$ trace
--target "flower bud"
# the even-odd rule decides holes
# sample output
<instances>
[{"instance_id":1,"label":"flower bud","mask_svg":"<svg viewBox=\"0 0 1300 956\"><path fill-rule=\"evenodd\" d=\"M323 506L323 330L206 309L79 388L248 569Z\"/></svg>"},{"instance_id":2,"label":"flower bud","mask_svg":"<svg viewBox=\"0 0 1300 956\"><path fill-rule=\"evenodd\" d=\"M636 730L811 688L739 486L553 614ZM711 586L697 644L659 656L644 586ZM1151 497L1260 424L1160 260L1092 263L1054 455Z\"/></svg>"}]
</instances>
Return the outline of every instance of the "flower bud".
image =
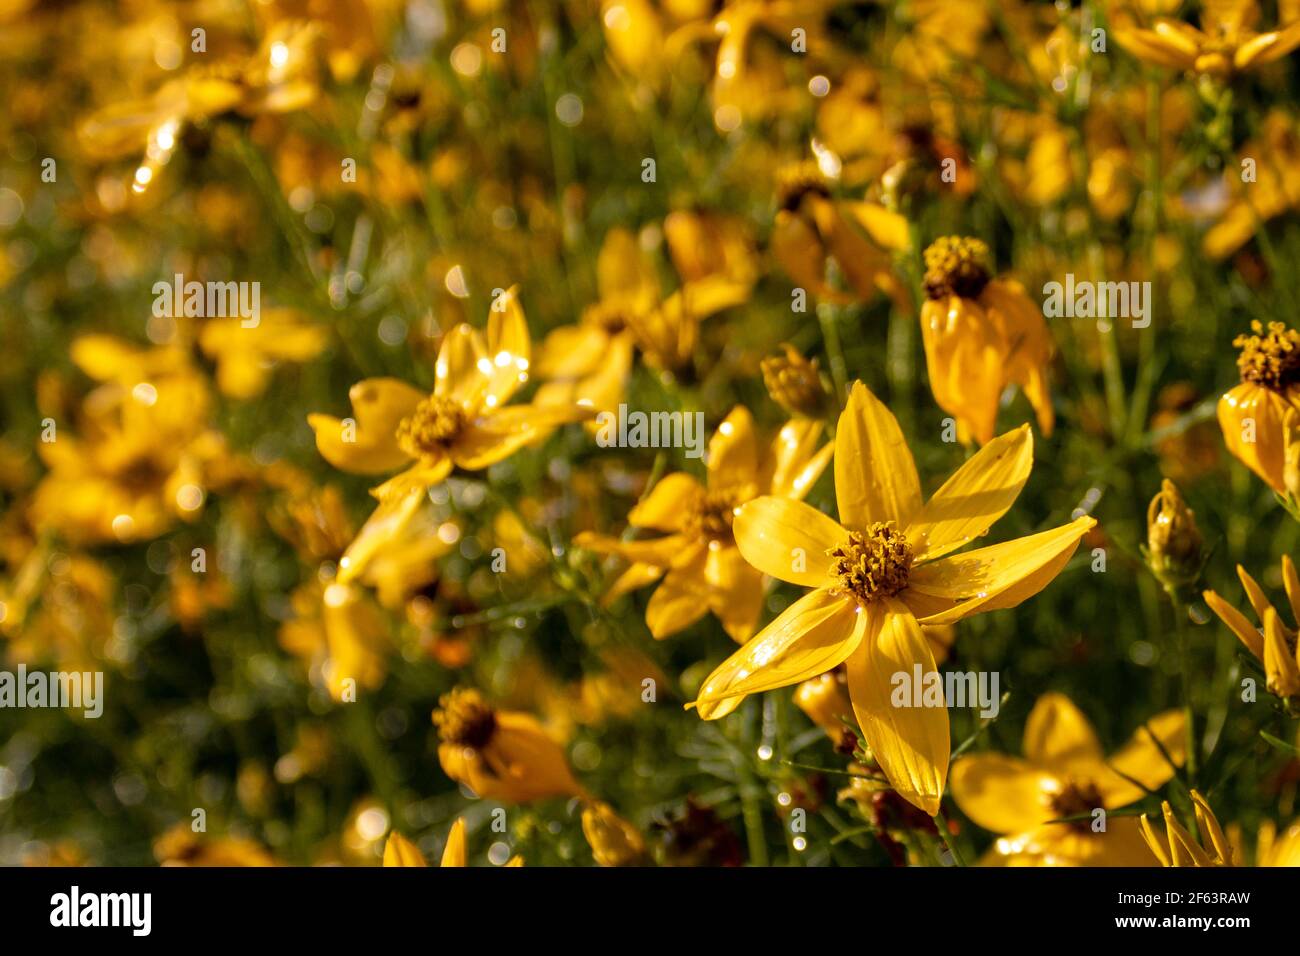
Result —
<instances>
[{"instance_id":1,"label":"flower bud","mask_svg":"<svg viewBox=\"0 0 1300 956\"><path fill-rule=\"evenodd\" d=\"M1166 589L1172 593L1180 593L1196 582L1203 563L1203 541L1195 522L1194 512L1186 505L1173 482L1164 478L1161 490L1152 500L1148 510L1148 535L1147 560L1152 572Z\"/></svg>"}]
</instances>

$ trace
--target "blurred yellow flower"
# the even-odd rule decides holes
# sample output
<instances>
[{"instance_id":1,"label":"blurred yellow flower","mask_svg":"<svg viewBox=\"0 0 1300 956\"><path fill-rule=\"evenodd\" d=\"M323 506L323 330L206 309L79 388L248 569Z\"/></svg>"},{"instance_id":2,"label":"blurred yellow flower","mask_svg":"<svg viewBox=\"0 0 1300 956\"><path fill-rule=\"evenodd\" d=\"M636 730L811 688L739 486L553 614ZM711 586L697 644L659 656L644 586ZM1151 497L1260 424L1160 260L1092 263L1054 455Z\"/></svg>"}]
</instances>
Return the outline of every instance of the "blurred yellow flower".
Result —
<instances>
[{"instance_id":1,"label":"blurred yellow flower","mask_svg":"<svg viewBox=\"0 0 1300 956\"><path fill-rule=\"evenodd\" d=\"M584 532L574 538L575 546L624 557L632 563L605 595L606 605L627 593L663 579L646 608L646 623L655 639L662 639L685 629L711 611L734 640L742 643L753 634L761 614L764 594L762 572L744 562L731 531L735 509L763 493L799 501L809 492L830 460L833 447L828 443L818 448L823 424L807 419L794 419L784 426L767 449L760 449L751 414L742 406L735 407L708 443L706 484L683 471L664 476L628 514L631 526L665 533L654 539L624 539Z\"/></svg>"},{"instance_id":2,"label":"blurred yellow flower","mask_svg":"<svg viewBox=\"0 0 1300 956\"><path fill-rule=\"evenodd\" d=\"M1264 667L1269 691L1290 703L1300 704L1300 649L1297 645L1297 631L1286 625L1257 582L1242 566L1238 564L1237 572L1252 608L1261 624L1257 629L1244 615L1213 590L1203 591L1203 599ZM1283 583L1294 620L1300 621L1300 578L1290 557L1284 554L1281 561Z\"/></svg>"},{"instance_id":3,"label":"blurred yellow flower","mask_svg":"<svg viewBox=\"0 0 1300 956\"><path fill-rule=\"evenodd\" d=\"M937 673L933 652L921 629L921 624L951 624L970 615L1015 606L1042 590L1061 570L1095 521L1088 516L1037 534L946 558L942 557L984 534L1011 506L1032 471L1032 435L1025 425L990 442L965 464L923 506L915 464L895 417L858 381L836 429L835 484L841 524L799 501L762 496L740 508L734 520L736 542L746 561L775 578L813 589L714 671L705 681L694 704L706 720L732 712L746 695L801 682L847 662L849 695L859 724L874 757L902 797L932 815L938 810L947 772L950 745L946 707L900 707L893 704L894 674Z\"/></svg>"},{"instance_id":4,"label":"blurred yellow flower","mask_svg":"<svg viewBox=\"0 0 1300 956\"><path fill-rule=\"evenodd\" d=\"M1190 794L1193 803L1197 829L1208 845L1202 844L1185 829L1174 814L1168 801L1161 802L1166 831L1164 835L1157 833L1147 814L1141 816L1142 835L1151 851L1164 867L1214 867L1233 866L1233 851L1209 804L1197 790L1191 789Z\"/></svg>"},{"instance_id":5,"label":"blurred yellow flower","mask_svg":"<svg viewBox=\"0 0 1300 956\"><path fill-rule=\"evenodd\" d=\"M983 828L1002 835L982 863L998 865L1148 866L1155 862L1143 845L1141 828L1133 817L1105 813L1128 805L1169 780L1185 758L1187 737L1182 711L1173 709L1153 716L1122 748L1107 758L1087 717L1064 694L1050 693L1038 698L1024 729L1023 759L996 753L966 755L952 767L952 795L963 812ZM1070 822L1050 822L1076 816Z\"/></svg>"},{"instance_id":6,"label":"blurred yellow flower","mask_svg":"<svg viewBox=\"0 0 1300 956\"><path fill-rule=\"evenodd\" d=\"M645 857L644 841L639 831L615 812L612 807L602 801L592 801L585 805L582 812L582 828L597 863L602 866L613 867L642 865Z\"/></svg>"},{"instance_id":7,"label":"blurred yellow flower","mask_svg":"<svg viewBox=\"0 0 1300 956\"><path fill-rule=\"evenodd\" d=\"M1214 0L1203 5L1199 29L1184 21L1161 17L1154 20L1148 29L1120 21L1113 31L1117 42L1140 60L1151 65L1222 77L1271 63L1285 56L1300 45L1300 19L1292 19L1267 32L1256 32L1260 11L1256 0Z\"/></svg>"},{"instance_id":8,"label":"blurred yellow flower","mask_svg":"<svg viewBox=\"0 0 1300 956\"><path fill-rule=\"evenodd\" d=\"M272 364L277 361L305 362L317 356L326 345L328 338L325 328L308 323L303 315L291 309L269 309L263 311L257 324L249 328L241 318L212 319L205 324L199 336L200 348L217 363L216 381L220 391L231 398L250 399L265 391Z\"/></svg>"}]
</instances>

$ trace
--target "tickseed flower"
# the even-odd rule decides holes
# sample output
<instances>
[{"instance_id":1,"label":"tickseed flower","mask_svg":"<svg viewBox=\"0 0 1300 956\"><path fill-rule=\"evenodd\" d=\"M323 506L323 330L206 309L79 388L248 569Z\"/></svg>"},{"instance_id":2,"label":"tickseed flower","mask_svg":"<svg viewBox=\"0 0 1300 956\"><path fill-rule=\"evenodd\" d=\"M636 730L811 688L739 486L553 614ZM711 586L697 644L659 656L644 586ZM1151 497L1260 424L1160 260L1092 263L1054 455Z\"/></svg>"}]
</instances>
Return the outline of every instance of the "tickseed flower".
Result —
<instances>
[{"instance_id":1,"label":"tickseed flower","mask_svg":"<svg viewBox=\"0 0 1300 956\"><path fill-rule=\"evenodd\" d=\"M440 483L457 467L476 472L505 459L523 446L541 441L560 425L592 417L592 410L574 405L541 406L537 404L506 407L510 398L528 378L530 345L525 318L513 288L500 296L490 312L486 338L464 323L447 333L437 358L433 394L427 394L394 378L376 378L359 381L349 392L355 419L346 421L318 413L307 416L323 458L344 471L373 476L405 467L405 471L372 491L380 500Z\"/></svg>"},{"instance_id":2,"label":"tickseed flower","mask_svg":"<svg viewBox=\"0 0 1300 956\"><path fill-rule=\"evenodd\" d=\"M1116 26L1113 31L1116 42L1147 64L1219 77L1224 77L1273 62L1285 56L1300 45L1300 19L1279 26L1277 30L1261 33L1254 30L1259 14L1256 3L1216 3L1203 5L1200 30L1184 21L1164 18L1156 19L1149 29L1125 25Z\"/></svg>"},{"instance_id":3,"label":"tickseed flower","mask_svg":"<svg viewBox=\"0 0 1300 956\"><path fill-rule=\"evenodd\" d=\"M763 493L789 500L803 499L829 462L833 447L828 443L819 448L822 424L808 419L794 419L783 427L768 449L761 450L750 411L737 405L719 427L708 445L706 483L682 471L665 476L627 516L631 526L665 532L660 538L627 540L585 532L574 538L575 545L605 554L617 554L633 562L606 594L606 603L651 583L663 580L646 607L646 624L657 640L681 631L712 611L737 643L749 639L758 623L763 603L763 572L747 563L736 546L732 528L735 509Z\"/></svg>"},{"instance_id":4,"label":"tickseed flower","mask_svg":"<svg viewBox=\"0 0 1300 956\"><path fill-rule=\"evenodd\" d=\"M1164 478L1161 491L1152 499L1148 509L1147 543L1146 558L1152 572L1170 594L1176 597L1194 585L1199 577L1205 561L1202 538L1196 524L1194 513L1186 504L1172 481Z\"/></svg>"},{"instance_id":5,"label":"tickseed flower","mask_svg":"<svg viewBox=\"0 0 1300 956\"><path fill-rule=\"evenodd\" d=\"M732 712L746 695L798 683L847 663L848 690L855 716L874 757L901 796L932 815L937 812L947 772L950 748L947 708L893 706L894 674L937 671L933 653L920 625L950 624L977 613L1015 606L1040 591L1059 573L1095 521L1087 516L1050 531L944 558L983 533L1012 506L1032 469L1032 436L1026 425L991 441L965 464L923 506L915 464L894 415L859 381L837 426L834 462L836 492L841 523L796 500L767 496L742 506L733 520L736 540L744 559L771 577L813 588L707 677L694 704L706 720Z\"/></svg>"},{"instance_id":6,"label":"tickseed flower","mask_svg":"<svg viewBox=\"0 0 1300 956\"><path fill-rule=\"evenodd\" d=\"M1117 751L1107 758L1087 717L1064 695L1050 692L1037 699L1024 730L1023 758L997 753L978 753L962 758L952 769L952 794L961 810L981 827L1002 835L982 863L997 865L1152 866L1153 860L1143 845L1142 831L1134 817L1108 814L1101 830L1097 810L1112 811L1132 803L1168 781L1185 758L1186 738L1184 716L1179 709L1156 714Z\"/></svg>"},{"instance_id":7,"label":"tickseed flower","mask_svg":"<svg viewBox=\"0 0 1300 956\"><path fill-rule=\"evenodd\" d=\"M273 363L279 361L305 362L317 356L326 345L328 337L324 327L312 324L293 309L267 309L256 326L246 327L242 318L212 319L205 324L198 340L202 351L217 362L216 383L222 394L238 399L257 397L265 390Z\"/></svg>"},{"instance_id":8,"label":"tickseed flower","mask_svg":"<svg viewBox=\"0 0 1300 956\"><path fill-rule=\"evenodd\" d=\"M281 625L278 636L281 646L308 665L311 676L324 684L332 699L339 702L356 701L359 690L379 688L387 673L388 637L389 627L380 610L361 588L334 581L326 584L314 579L294 590L290 603L295 615Z\"/></svg>"},{"instance_id":9,"label":"tickseed flower","mask_svg":"<svg viewBox=\"0 0 1300 956\"><path fill-rule=\"evenodd\" d=\"M760 364L765 386L771 398L792 415L819 419L826 413L829 393L815 360L809 361L792 344L784 343L782 347L784 354L765 357Z\"/></svg>"},{"instance_id":10,"label":"tickseed flower","mask_svg":"<svg viewBox=\"0 0 1300 956\"><path fill-rule=\"evenodd\" d=\"M1238 565L1237 572L1250 603L1261 625L1258 629L1239 611L1213 590L1203 591L1203 597L1207 604L1263 665L1269 691L1286 701L1289 707L1300 708L1300 649L1297 645L1297 631L1286 625L1257 582L1242 566ZM1284 587L1294 620L1300 621L1300 578L1290 557L1284 555L1281 562Z\"/></svg>"},{"instance_id":11,"label":"tickseed flower","mask_svg":"<svg viewBox=\"0 0 1300 956\"><path fill-rule=\"evenodd\" d=\"M1227 449L1280 495L1288 495L1285 477L1286 450L1291 430L1287 426L1288 413L1300 406L1300 333L1279 322L1270 322L1266 328L1257 320L1251 323L1252 333L1239 335L1233 343L1240 351L1237 361L1242 381L1221 397L1217 407L1218 417Z\"/></svg>"},{"instance_id":12,"label":"tickseed flower","mask_svg":"<svg viewBox=\"0 0 1300 956\"><path fill-rule=\"evenodd\" d=\"M1178 821L1168 801L1161 802L1166 834L1157 833L1147 814L1141 816L1142 835L1151 851L1164 867L1233 867L1233 850L1208 803L1198 791L1194 789L1190 791L1198 830L1208 845L1200 844Z\"/></svg>"},{"instance_id":13,"label":"tickseed flower","mask_svg":"<svg viewBox=\"0 0 1300 956\"><path fill-rule=\"evenodd\" d=\"M988 246L978 239L951 236L940 238L925 250L924 302L920 318L930 384L937 404L956 418L960 432L984 445L993 438L1000 399L1008 384L1018 384L1034 409L1041 431L1050 436L1054 425L1054 414L1047 386L1047 370L1054 347L1041 312L1018 282L991 277Z\"/></svg>"},{"instance_id":14,"label":"tickseed flower","mask_svg":"<svg viewBox=\"0 0 1300 956\"><path fill-rule=\"evenodd\" d=\"M441 767L452 779L469 787L480 798L512 803L522 803L558 796L588 796L572 775L562 749L530 714L494 709L479 691L466 688L458 688L442 696L439 708L433 712L433 721L441 741L438 751Z\"/></svg>"},{"instance_id":15,"label":"tickseed flower","mask_svg":"<svg viewBox=\"0 0 1300 956\"><path fill-rule=\"evenodd\" d=\"M631 824L622 818L606 803L599 801L591 801L584 807L581 820L583 832L599 865L609 867L641 865L645 858L645 844L640 832Z\"/></svg>"}]
</instances>

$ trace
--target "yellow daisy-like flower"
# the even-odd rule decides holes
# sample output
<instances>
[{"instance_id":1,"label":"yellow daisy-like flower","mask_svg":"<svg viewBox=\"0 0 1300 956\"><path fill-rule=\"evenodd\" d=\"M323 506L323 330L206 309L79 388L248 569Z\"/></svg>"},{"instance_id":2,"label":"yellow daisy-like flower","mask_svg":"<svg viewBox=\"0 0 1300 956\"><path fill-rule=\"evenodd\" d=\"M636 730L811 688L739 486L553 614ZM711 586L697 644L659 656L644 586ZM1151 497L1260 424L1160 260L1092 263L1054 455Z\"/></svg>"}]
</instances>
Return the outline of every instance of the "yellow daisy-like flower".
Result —
<instances>
[{"instance_id":1,"label":"yellow daisy-like flower","mask_svg":"<svg viewBox=\"0 0 1300 956\"><path fill-rule=\"evenodd\" d=\"M1287 495L1286 466L1288 445L1295 445L1296 424L1294 416L1300 404L1300 333L1279 322L1269 322L1266 332L1262 323L1256 320L1251 323L1252 333L1239 335L1232 344L1241 350L1237 360L1242 382L1222 395L1216 409L1227 449L1279 494Z\"/></svg>"},{"instance_id":2,"label":"yellow daisy-like flower","mask_svg":"<svg viewBox=\"0 0 1300 956\"><path fill-rule=\"evenodd\" d=\"M901 796L932 815L937 812L946 777L950 750L948 715L945 707L895 707L893 675L921 669L923 681L937 669L921 624L950 624L977 613L1016 606L1045 587L1063 568L1095 520L1086 516L1052 530L945 558L983 533L1012 506L1032 469L1032 436L1026 426L992 440L966 463L923 505L915 464L894 415L858 381L838 422L834 460L836 492L841 523L796 500L762 497L742 506L733 520L736 540L744 559L772 577L813 588L706 678L695 705L706 720L732 712L746 695L798 683L845 663L854 713L877 762Z\"/></svg>"},{"instance_id":3,"label":"yellow daisy-like flower","mask_svg":"<svg viewBox=\"0 0 1300 956\"><path fill-rule=\"evenodd\" d=\"M1208 846L1202 845L1177 820L1168 801L1161 802L1166 831L1164 837L1157 833L1146 813L1141 816L1141 830L1148 846L1164 867L1220 867L1233 866L1233 850L1209 804L1199 792L1193 789L1191 793L1198 830L1204 840L1208 840Z\"/></svg>"},{"instance_id":4,"label":"yellow daisy-like flower","mask_svg":"<svg viewBox=\"0 0 1300 956\"><path fill-rule=\"evenodd\" d=\"M1264 666L1269 691L1286 700L1300 696L1300 649L1297 645L1297 631L1285 624L1256 581L1242 566L1238 565L1237 572L1250 603L1260 623L1260 627L1253 626L1246 617L1213 590L1202 592L1206 603ZM1281 562L1284 586L1294 619L1300 622L1300 578L1290 557L1284 555Z\"/></svg>"},{"instance_id":5,"label":"yellow daisy-like flower","mask_svg":"<svg viewBox=\"0 0 1300 956\"><path fill-rule=\"evenodd\" d=\"M1117 42L1140 60L1151 65L1223 77L1270 63L1284 57L1300 45L1300 19L1280 25L1278 29L1261 33L1255 31L1260 10L1254 0L1221 0L1204 4L1200 29L1180 20L1157 18L1149 29L1126 25L1117 26L1113 31Z\"/></svg>"},{"instance_id":6,"label":"yellow daisy-like flower","mask_svg":"<svg viewBox=\"0 0 1300 956\"><path fill-rule=\"evenodd\" d=\"M943 236L925 250L924 290L926 298L920 317L930 385L937 404L956 418L960 429L983 445L993 438L1000 399L1008 384L1017 384L1029 399L1044 435L1051 435L1055 419L1047 384L1047 369L1054 348L1041 311L1028 297L1020 283L990 277L987 246L978 239Z\"/></svg>"},{"instance_id":7,"label":"yellow daisy-like flower","mask_svg":"<svg viewBox=\"0 0 1300 956\"><path fill-rule=\"evenodd\" d=\"M629 524L666 533L655 539L627 540L589 533L577 535L575 545L603 553L620 555L632 562L606 595L606 602L662 579L646 610L646 624L657 640L676 634L712 611L732 638L742 643L753 634L761 614L763 599L763 573L744 560L736 546L732 526L735 509L763 493L789 500L803 499L829 462L833 448L829 443L818 449L823 425L808 419L794 419L783 427L768 450L760 451L752 417L746 408L737 405L719 427L708 447L706 484L683 472L666 475L629 514Z\"/></svg>"},{"instance_id":8,"label":"yellow daisy-like flower","mask_svg":"<svg viewBox=\"0 0 1300 956\"><path fill-rule=\"evenodd\" d=\"M276 361L304 362L317 356L328 342L324 327L311 324L299 313L292 309L270 309L265 312L256 326L248 327L242 318L213 319L206 323L198 338L202 351L217 362L216 384L223 394L236 399L246 399L258 396L265 390L272 365Z\"/></svg>"},{"instance_id":9,"label":"yellow daisy-like flower","mask_svg":"<svg viewBox=\"0 0 1300 956\"><path fill-rule=\"evenodd\" d=\"M494 709L478 690L458 688L440 698L440 707L432 714L441 742L438 751L440 764L449 777L473 790L477 797L511 803L524 803L556 796L575 796L587 798L587 793L573 777L561 746L549 736L538 721L529 714Z\"/></svg>"},{"instance_id":10,"label":"yellow daisy-like flower","mask_svg":"<svg viewBox=\"0 0 1300 956\"><path fill-rule=\"evenodd\" d=\"M464 323L446 334L435 366L436 382L431 395L393 378L366 379L353 386L349 394L355 418L344 420L321 414L308 415L320 454L336 467L353 473L377 475L405 467L403 472L372 491L380 500L403 495L415 488L427 488L443 481L455 466L476 472L504 459L524 446L542 440L560 425L592 417L592 409L573 405L541 406L537 404L506 407L507 402L528 378L530 343L524 315L513 288L500 296L491 310L486 338Z\"/></svg>"},{"instance_id":11,"label":"yellow daisy-like flower","mask_svg":"<svg viewBox=\"0 0 1300 956\"><path fill-rule=\"evenodd\" d=\"M1185 758L1186 735L1183 713L1174 709L1154 716L1118 751L1106 758L1091 723L1075 704L1062 694L1050 693L1039 698L1029 716L1024 731L1023 758L994 753L973 754L962 759L953 767L952 794L962 812L984 829L1002 835L982 863L998 865L1149 866L1155 862L1145 848L1136 819L1112 814L1102 817L1097 811L1112 811L1132 803L1168 781ZM1093 824L1104 818L1104 830Z\"/></svg>"}]
</instances>

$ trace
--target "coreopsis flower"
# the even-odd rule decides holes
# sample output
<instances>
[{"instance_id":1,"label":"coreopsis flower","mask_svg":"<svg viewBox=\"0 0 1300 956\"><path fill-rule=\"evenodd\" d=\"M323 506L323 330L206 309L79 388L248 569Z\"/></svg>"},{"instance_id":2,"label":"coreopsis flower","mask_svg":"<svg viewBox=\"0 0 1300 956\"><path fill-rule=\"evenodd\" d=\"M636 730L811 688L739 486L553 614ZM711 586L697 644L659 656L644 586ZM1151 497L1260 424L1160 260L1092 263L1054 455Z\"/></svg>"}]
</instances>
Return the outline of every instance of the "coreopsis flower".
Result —
<instances>
[{"instance_id":1,"label":"coreopsis flower","mask_svg":"<svg viewBox=\"0 0 1300 956\"><path fill-rule=\"evenodd\" d=\"M387 608L397 608L408 598L434 581L437 576L436 561L451 551L461 537L460 527L454 522L442 520L422 489L418 487L380 502L339 559L337 581L345 585L357 581L376 589L380 603Z\"/></svg>"},{"instance_id":2,"label":"coreopsis flower","mask_svg":"<svg viewBox=\"0 0 1300 956\"><path fill-rule=\"evenodd\" d=\"M1251 163L1253 176L1246 180L1241 163L1228 163L1222 181L1230 196L1218 220L1206 232L1202 240L1202 247L1207 256L1218 261L1229 257L1250 241L1267 222L1289 211L1300 208L1300 184L1291 172L1300 161L1300 135L1296 129L1295 117L1288 110L1272 110L1261 123L1259 134L1243 143L1236 152L1237 156Z\"/></svg>"},{"instance_id":3,"label":"coreopsis flower","mask_svg":"<svg viewBox=\"0 0 1300 956\"><path fill-rule=\"evenodd\" d=\"M900 287L892 271L892 253L907 248L910 234L906 219L876 203L833 200L827 178L817 162L809 161L782 170L777 187L777 210L770 241L772 253L783 270L808 293L828 302L841 303L872 299L882 292L891 295L904 309ZM841 291L828 283L828 265L832 260L842 274L850 291Z\"/></svg>"},{"instance_id":4,"label":"coreopsis flower","mask_svg":"<svg viewBox=\"0 0 1300 956\"><path fill-rule=\"evenodd\" d=\"M874 758L902 796L932 815L938 811L951 748L945 707L900 707L892 704L894 674L936 673L934 654L920 626L950 624L977 613L1016 606L1044 588L1062 569L1095 521L1086 516L1054 529L961 554L950 554L986 532L1013 504L1032 469L1032 435L1026 425L987 443L922 505L917 469L895 417L861 382L857 382L837 427L834 459L836 494L842 524L797 500L766 496L741 506L734 519L735 539L746 561L775 578L813 588L707 677L694 704L706 720L732 712L746 695L792 685L847 663L848 689L854 712Z\"/></svg>"},{"instance_id":5,"label":"coreopsis flower","mask_svg":"<svg viewBox=\"0 0 1300 956\"><path fill-rule=\"evenodd\" d=\"M592 801L584 806L581 819L583 831L597 864L608 867L633 866L643 863L645 855L645 844L640 832L631 824L619 816L608 804L601 801Z\"/></svg>"},{"instance_id":6,"label":"coreopsis flower","mask_svg":"<svg viewBox=\"0 0 1300 956\"><path fill-rule=\"evenodd\" d=\"M930 384L937 404L956 418L959 430L985 445L994 435L1000 399L1008 384L1018 384L1034 409L1040 429L1047 435L1052 433L1055 417L1047 385L1047 371L1054 347L1042 313L1018 282L991 277L987 245L976 238L942 237L925 250L924 302L920 318Z\"/></svg>"},{"instance_id":7,"label":"coreopsis flower","mask_svg":"<svg viewBox=\"0 0 1300 956\"><path fill-rule=\"evenodd\" d=\"M1293 429L1288 427L1288 414L1300 406L1300 333L1279 322L1270 322L1266 329L1257 319L1251 323L1252 333L1237 336L1232 344L1240 350L1237 362L1242 380L1219 399L1217 413L1225 444L1229 451L1280 495L1288 495L1285 477L1286 450L1289 442L1294 442Z\"/></svg>"},{"instance_id":8,"label":"coreopsis flower","mask_svg":"<svg viewBox=\"0 0 1300 956\"><path fill-rule=\"evenodd\" d=\"M291 309L268 309L262 313L257 324L249 328L240 317L209 320L204 326L199 336L200 347L217 365L216 383L220 391L231 398L246 399L255 397L265 390L273 363L280 361L305 362L317 356L327 344L327 333L323 327L308 323L300 313Z\"/></svg>"},{"instance_id":9,"label":"coreopsis flower","mask_svg":"<svg viewBox=\"0 0 1300 956\"><path fill-rule=\"evenodd\" d=\"M1176 597L1194 585L1200 574L1205 561L1203 542L1195 521L1195 513L1186 505L1173 481L1164 478L1161 491L1151 500L1148 510L1146 559L1153 573L1170 594Z\"/></svg>"},{"instance_id":10,"label":"coreopsis flower","mask_svg":"<svg viewBox=\"0 0 1300 956\"><path fill-rule=\"evenodd\" d=\"M335 702L355 701L360 691L380 687L387 673L388 626L379 609L361 588L336 581L325 583L314 580L294 590L290 603L295 615L282 624L278 635L281 646L307 664L314 679L320 679Z\"/></svg>"},{"instance_id":11,"label":"coreopsis flower","mask_svg":"<svg viewBox=\"0 0 1300 956\"><path fill-rule=\"evenodd\" d=\"M1289 706L1300 705L1300 649L1297 645L1297 630L1286 625L1257 582L1242 566L1238 564L1237 572L1252 608L1260 623L1259 627L1253 626L1244 615L1213 590L1205 590L1202 596L1208 605L1264 667L1269 691L1286 701ZM1300 621L1300 578L1290 557L1283 555L1281 562L1283 583L1294 620Z\"/></svg>"},{"instance_id":12,"label":"coreopsis flower","mask_svg":"<svg viewBox=\"0 0 1300 956\"><path fill-rule=\"evenodd\" d=\"M441 741L438 751L440 764L449 777L471 789L479 798L512 803L522 803L558 796L586 796L586 792L573 777L562 749L530 714L494 709L478 690L458 688L442 697L432 717Z\"/></svg>"},{"instance_id":13,"label":"coreopsis flower","mask_svg":"<svg viewBox=\"0 0 1300 956\"><path fill-rule=\"evenodd\" d=\"M983 828L1001 836L983 862L1002 865L1150 866L1154 860L1144 847L1141 828L1133 817L1106 814L1102 830L1098 811L1111 811L1127 806L1168 781L1186 757L1185 719L1181 710L1165 711L1151 718L1119 750L1106 757L1087 717L1064 694L1050 693L1039 698L1029 716L1024 730L1023 758L994 753L966 755L952 769L952 794L962 812Z\"/></svg>"},{"instance_id":14,"label":"coreopsis flower","mask_svg":"<svg viewBox=\"0 0 1300 956\"><path fill-rule=\"evenodd\" d=\"M1203 4L1200 30L1185 21L1161 17L1154 20L1149 29L1121 21L1113 30L1116 41L1138 59L1151 65L1220 77L1253 69L1278 60L1300 46L1300 18L1279 24L1277 29L1261 33L1256 31L1260 10L1255 2L1230 1Z\"/></svg>"},{"instance_id":15,"label":"coreopsis flower","mask_svg":"<svg viewBox=\"0 0 1300 956\"><path fill-rule=\"evenodd\" d=\"M464 323L448 332L441 346L435 368L436 380L432 395L392 378L369 378L354 385L348 394L356 417L345 421L323 414L308 415L318 449L325 459L343 471L371 475L406 469L372 491L380 499L403 496L415 488L426 489L443 481L457 467L476 472L504 459L526 445L539 442L561 425L591 417L592 410L574 405L506 405L528 376L530 345L525 318L513 288L499 296L491 309L486 337Z\"/></svg>"},{"instance_id":16,"label":"coreopsis flower","mask_svg":"<svg viewBox=\"0 0 1300 956\"><path fill-rule=\"evenodd\" d=\"M761 370L765 386L771 398L792 415L819 419L827 412L829 392L815 360L809 361L791 344L783 343L784 355L768 356L761 361Z\"/></svg>"},{"instance_id":17,"label":"coreopsis flower","mask_svg":"<svg viewBox=\"0 0 1300 956\"><path fill-rule=\"evenodd\" d=\"M706 483L682 471L665 476L627 516L631 526L663 532L662 537L628 540L584 532L574 538L575 545L602 553L620 555L632 563L606 594L606 603L656 581L662 581L646 607L646 624L657 640L684 630L711 611L734 640L742 643L754 633L763 607L763 574L742 558L732 533L733 514L739 506L763 493L797 501L808 493L830 460L832 445L818 446L823 425L809 419L794 419L783 427L767 449L760 449L751 414L742 406L735 407L708 443Z\"/></svg>"},{"instance_id":18,"label":"coreopsis flower","mask_svg":"<svg viewBox=\"0 0 1300 956\"><path fill-rule=\"evenodd\" d=\"M1168 800L1161 803L1166 832L1163 836L1157 832L1147 814L1141 815L1141 830L1148 847L1164 867L1220 867L1233 866L1233 850L1208 803L1196 789L1189 791L1193 804L1197 828L1204 843L1200 842L1187 831L1177 819Z\"/></svg>"}]
</instances>

